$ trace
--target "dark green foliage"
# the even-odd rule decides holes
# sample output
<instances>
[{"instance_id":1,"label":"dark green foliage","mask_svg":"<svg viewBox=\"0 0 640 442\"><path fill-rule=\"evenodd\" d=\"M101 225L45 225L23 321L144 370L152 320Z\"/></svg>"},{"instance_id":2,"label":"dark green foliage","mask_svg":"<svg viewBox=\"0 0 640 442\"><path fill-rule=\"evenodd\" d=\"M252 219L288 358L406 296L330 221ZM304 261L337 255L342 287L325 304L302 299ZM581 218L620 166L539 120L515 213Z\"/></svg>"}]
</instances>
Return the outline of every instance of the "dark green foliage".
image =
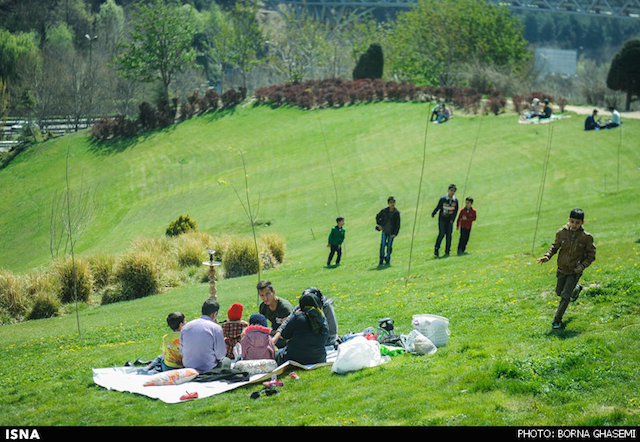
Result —
<instances>
[{"instance_id":1,"label":"dark green foliage","mask_svg":"<svg viewBox=\"0 0 640 442\"><path fill-rule=\"evenodd\" d=\"M616 53L611 63L610 69L607 76L607 86L611 89L626 92L627 96L625 109L629 111L631 102L636 100L640 94L640 39L637 38L626 41L622 48Z\"/></svg>"},{"instance_id":2,"label":"dark green foliage","mask_svg":"<svg viewBox=\"0 0 640 442\"><path fill-rule=\"evenodd\" d=\"M225 252L224 266L227 277L237 277L252 274L257 274L259 270L259 262L256 255L255 246L253 242L247 239L240 239L229 244Z\"/></svg>"},{"instance_id":3,"label":"dark green foliage","mask_svg":"<svg viewBox=\"0 0 640 442\"><path fill-rule=\"evenodd\" d=\"M28 316L28 319L40 319L45 318L52 317L57 315L60 307L60 301L53 295L45 293L40 293L35 299L31 311Z\"/></svg>"},{"instance_id":4,"label":"dark green foliage","mask_svg":"<svg viewBox=\"0 0 640 442\"><path fill-rule=\"evenodd\" d=\"M378 43L372 43L365 53L361 55L353 71L353 80L364 79L376 79L382 77L384 64L384 58L382 48Z\"/></svg>"},{"instance_id":5,"label":"dark green foliage","mask_svg":"<svg viewBox=\"0 0 640 442\"><path fill-rule=\"evenodd\" d=\"M151 253L147 252L132 252L124 257L120 262L116 274L116 280L121 286L124 299L134 299L143 297L157 293L159 288L159 273L156 261Z\"/></svg>"},{"instance_id":6,"label":"dark green foliage","mask_svg":"<svg viewBox=\"0 0 640 442\"><path fill-rule=\"evenodd\" d=\"M190 219L188 213L186 216L180 215L178 219L172 222L166 230L166 236L175 236L192 230L196 230L197 228L196 222Z\"/></svg>"},{"instance_id":7,"label":"dark green foliage","mask_svg":"<svg viewBox=\"0 0 640 442\"><path fill-rule=\"evenodd\" d=\"M59 295L62 303L83 302L88 301L93 289L93 279L88 262L83 259L75 259L67 258L57 263L56 268L60 289Z\"/></svg>"}]
</instances>

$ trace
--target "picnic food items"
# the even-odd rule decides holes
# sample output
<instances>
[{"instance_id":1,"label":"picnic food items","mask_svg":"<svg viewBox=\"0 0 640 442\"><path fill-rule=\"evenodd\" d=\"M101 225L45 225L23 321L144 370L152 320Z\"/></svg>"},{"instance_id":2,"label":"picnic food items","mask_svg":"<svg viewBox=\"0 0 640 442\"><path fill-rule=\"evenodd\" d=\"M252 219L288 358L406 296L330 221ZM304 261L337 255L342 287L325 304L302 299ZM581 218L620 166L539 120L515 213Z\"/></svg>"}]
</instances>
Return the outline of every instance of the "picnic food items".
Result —
<instances>
[{"instance_id":1,"label":"picnic food items","mask_svg":"<svg viewBox=\"0 0 640 442\"><path fill-rule=\"evenodd\" d=\"M144 386L178 385L192 380L199 374L197 370L190 368L183 368L159 373L151 377L148 381L144 383Z\"/></svg>"}]
</instances>

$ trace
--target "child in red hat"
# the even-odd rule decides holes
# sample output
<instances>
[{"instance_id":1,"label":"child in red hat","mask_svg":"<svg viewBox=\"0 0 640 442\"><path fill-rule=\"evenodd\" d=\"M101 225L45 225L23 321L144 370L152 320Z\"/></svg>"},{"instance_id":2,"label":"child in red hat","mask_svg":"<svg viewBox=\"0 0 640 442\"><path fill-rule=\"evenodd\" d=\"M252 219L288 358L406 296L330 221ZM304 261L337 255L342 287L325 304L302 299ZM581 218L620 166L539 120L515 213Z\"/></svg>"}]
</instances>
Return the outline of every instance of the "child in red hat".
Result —
<instances>
[{"instance_id":1,"label":"child in red hat","mask_svg":"<svg viewBox=\"0 0 640 442\"><path fill-rule=\"evenodd\" d=\"M241 340L243 330L249 325L246 321L242 320L243 309L243 305L239 303L235 303L227 310L227 317L228 319L220 324L223 330L227 351L226 357L235 361L236 357L234 354L234 348Z\"/></svg>"}]
</instances>

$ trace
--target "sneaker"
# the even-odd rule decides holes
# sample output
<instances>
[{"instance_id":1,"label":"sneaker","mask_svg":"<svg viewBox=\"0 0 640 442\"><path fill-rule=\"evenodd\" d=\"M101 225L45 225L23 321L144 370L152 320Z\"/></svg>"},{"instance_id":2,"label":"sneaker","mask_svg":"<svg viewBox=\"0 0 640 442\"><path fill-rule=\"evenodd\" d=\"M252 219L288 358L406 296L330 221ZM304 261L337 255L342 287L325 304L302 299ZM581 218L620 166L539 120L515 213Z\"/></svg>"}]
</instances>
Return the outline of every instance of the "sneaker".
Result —
<instances>
[{"instance_id":1,"label":"sneaker","mask_svg":"<svg viewBox=\"0 0 640 442\"><path fill-rule=\"evenodd\" d=\"M561 329L562 327L562 323L560 322L553 322L552 327L554 329Z\"/></svg>"},{"instance_id":2,"label":"sneaker","mask_svg":"<svg viewBox=\"0 0 640 442\"><path fill-rule=\"evenodd\" d=\"M574 290L570 298L570 301L573 302L577 300L580 294L583 289L583 286L579 284L578 284Z\"/></svg>"}]
</instances>

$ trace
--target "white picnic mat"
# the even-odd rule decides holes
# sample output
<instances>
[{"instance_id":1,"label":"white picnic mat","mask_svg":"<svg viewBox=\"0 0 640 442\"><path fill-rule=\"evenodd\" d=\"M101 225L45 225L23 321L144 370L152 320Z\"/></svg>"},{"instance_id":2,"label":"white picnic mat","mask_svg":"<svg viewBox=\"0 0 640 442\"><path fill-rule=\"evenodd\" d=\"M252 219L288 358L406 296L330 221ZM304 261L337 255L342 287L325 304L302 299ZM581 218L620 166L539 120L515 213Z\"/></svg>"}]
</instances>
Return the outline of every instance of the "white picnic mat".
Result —
<instances>
[{"instance_id":1,"label":"white picnic mat","mask_svg":"<svg viewBox=\"0 0 640 442\"><path fill-rule=\"evenodd\" d=\"M305 365L292 361L285 362L272 372L261 374L252 375L248 381L234 382L228 383L224 381L202 382L188 382L177 385L143 386L153 375L141 373L138 367L122 367L96 368L92 369L94 383L110 390L139 394L171 404L183 402L180 398L188 393L197 393L199 399L212 396L250 384L267 381L275 374L280 375L290 367L295 367L305 370L312 370L324 366L332 365L336 359L337 350L327 352L327 362L317 364Z\"/></svg>"}]
</instances>

